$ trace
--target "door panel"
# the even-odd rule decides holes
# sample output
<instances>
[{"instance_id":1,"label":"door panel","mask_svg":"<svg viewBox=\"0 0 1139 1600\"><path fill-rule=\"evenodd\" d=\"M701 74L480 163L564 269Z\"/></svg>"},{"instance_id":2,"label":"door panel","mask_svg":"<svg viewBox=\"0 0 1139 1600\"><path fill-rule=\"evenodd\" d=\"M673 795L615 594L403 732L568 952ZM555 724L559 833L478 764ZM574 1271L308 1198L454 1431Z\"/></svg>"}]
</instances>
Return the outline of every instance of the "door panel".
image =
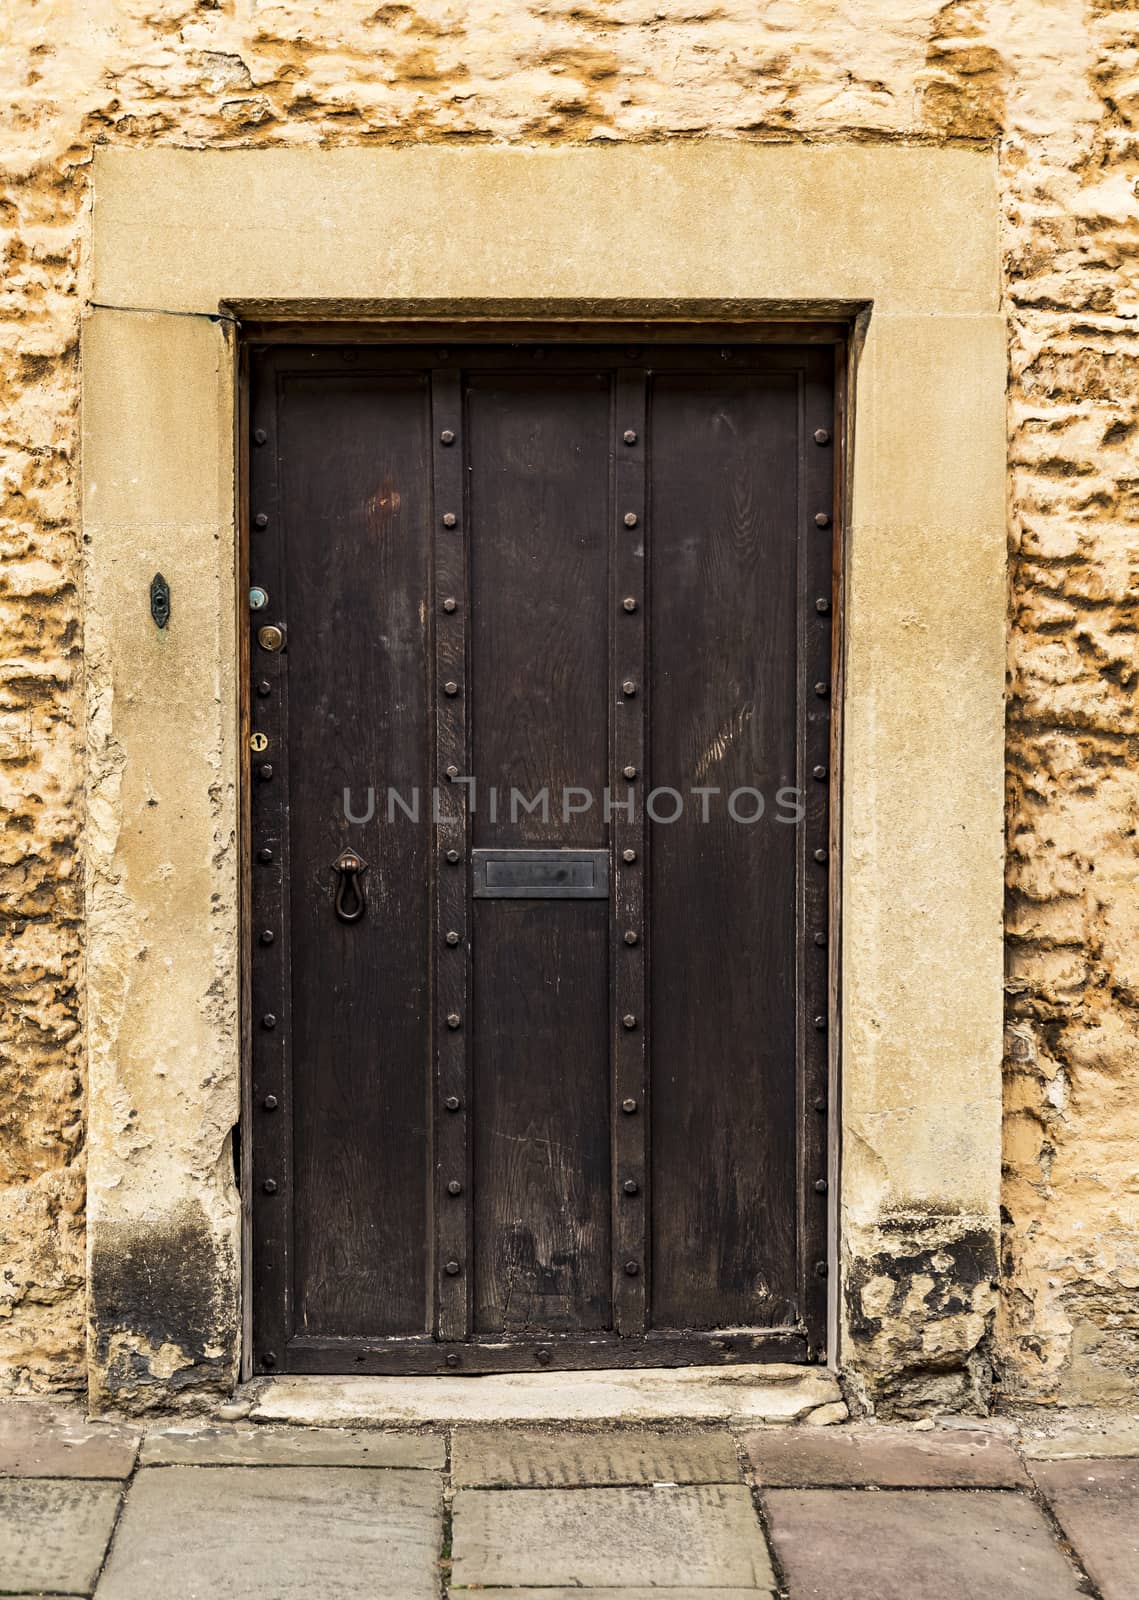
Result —
<instances>
[{"instance_id":1,"label":"door panel","mask_svg":"<svg viewBox=\"0 0 1139 1600\"><path fill-rule=\"evenodd\" d=\"M254 1371L476 1371L817 1357L824 1336L828 833L834 352L828 347L666 345L638 349L582 345L269 347L251 358L248 579L270 597L250 624L251 1175Z\"/></svg>"}]
</instances>

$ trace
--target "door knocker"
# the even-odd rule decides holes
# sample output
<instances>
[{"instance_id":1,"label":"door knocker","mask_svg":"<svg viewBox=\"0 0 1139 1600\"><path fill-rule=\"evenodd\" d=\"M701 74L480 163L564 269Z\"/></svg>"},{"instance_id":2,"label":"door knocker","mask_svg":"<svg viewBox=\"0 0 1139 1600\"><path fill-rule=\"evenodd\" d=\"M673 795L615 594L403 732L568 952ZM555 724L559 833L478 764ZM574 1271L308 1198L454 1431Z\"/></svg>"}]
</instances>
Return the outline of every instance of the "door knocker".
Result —
<instances>
[{"instance_id":1,"label":"door knocker","mask_svg":"<svg viewBox=\"0 0 1139 1600\"><path fill-rule=\"evenodd\" d=\"M333 865L333 870L339 875L334 901L336 916L345 923L355 923L365 914L366 904L361 878L368 865L358 853L350 849L345 849Z\"/></svg>"}]
</instances>

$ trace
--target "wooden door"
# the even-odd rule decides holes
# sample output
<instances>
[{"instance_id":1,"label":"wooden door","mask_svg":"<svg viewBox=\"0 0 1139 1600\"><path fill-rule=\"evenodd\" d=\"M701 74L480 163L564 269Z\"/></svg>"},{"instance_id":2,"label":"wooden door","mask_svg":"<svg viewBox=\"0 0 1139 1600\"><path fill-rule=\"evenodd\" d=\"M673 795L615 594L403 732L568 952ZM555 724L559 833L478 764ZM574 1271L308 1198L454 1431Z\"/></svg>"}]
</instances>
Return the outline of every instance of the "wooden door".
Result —
<instances>
[{"instance_id":1,"label":"wooden door","mask_svg":"<svg viewBox=\"0 0 1139 1600\"><path fill-rule=\"evenodd\" d=\"M461 1371L821 1357L825 1326L829 796L835 349L828 345L582 345L265 347L250 355L250 1158L254 1371Z\"/></svg>"}]
</instances>

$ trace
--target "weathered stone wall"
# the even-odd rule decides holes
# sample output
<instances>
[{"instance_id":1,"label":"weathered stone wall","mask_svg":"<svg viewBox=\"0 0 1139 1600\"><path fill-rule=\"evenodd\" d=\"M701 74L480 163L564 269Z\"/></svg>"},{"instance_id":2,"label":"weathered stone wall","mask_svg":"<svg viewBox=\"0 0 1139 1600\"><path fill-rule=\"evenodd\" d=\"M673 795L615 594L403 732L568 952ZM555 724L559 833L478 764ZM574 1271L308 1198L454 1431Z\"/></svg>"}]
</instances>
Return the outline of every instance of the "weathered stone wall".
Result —
<instances>
[{"instance_id":1,"label":"weathered stone wall","mask_svg":"<svg viewBox=\"0 0 1139 1600\"><path fill-rule=\"evenodd\" d=\"M1139 914L1132 885L1137 793L1131 588L1137 512L1135 276L1139 12L1114 0L797 0L524 5L518 0L260 4L260 0L10 0L0 21L0 146L5 264L2 310L3 539L0 755L8 816L0 849L0 913L4 924L0 1186L0 1384L55 1387L82 1381L82 912L76 866L81 815L81 610L77 486L78 334L87 264L87 168L96 142L195 146L479 140L533 143L694 138L978 140L1001 150L1011 351L1010 1035L1004 1304L994 1330L991 1248L937 1218L907 1216L852 1285L851 1329L891 1379L889 1404L985 1402L993 1360L1006 1391L1027 1396L1109 1397L1139 1378L1138 1083L1132 1037L1139 998ZM973 1296L938 1293L943 1261L960 1283L966 1255L975 1263Z\"/></svg>"}]
</instances>

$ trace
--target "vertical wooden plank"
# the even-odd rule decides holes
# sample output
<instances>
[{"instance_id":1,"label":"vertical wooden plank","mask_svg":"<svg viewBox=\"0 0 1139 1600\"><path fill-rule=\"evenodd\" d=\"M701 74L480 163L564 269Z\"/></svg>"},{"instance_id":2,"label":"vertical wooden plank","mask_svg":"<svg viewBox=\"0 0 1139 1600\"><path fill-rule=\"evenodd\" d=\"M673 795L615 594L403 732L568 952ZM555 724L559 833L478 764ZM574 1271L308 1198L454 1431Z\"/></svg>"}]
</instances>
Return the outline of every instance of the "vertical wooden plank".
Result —
<instances>
[{"instance_id":1,"label":"vertical wooden plank","mask_svg":"<svg viewBox=\"0 0 1139 1600\"><path fill-rule=\"evenodd\" d=\"M796 975L795 945L796 835L792 812L776 798L797 783L796 688L799 385L794 371L708 374L657 374L651 387L651 708L653 787L678 791L686 801L678 820L666 823L668 796L651 812L650 940L652 951L652 1323L656 1327L784 1326L798 1315Z\"/></svg>"},{"instance_id":2,"label":"vertical wooden plank","mask_svg":"<svg viewBox=\"0 0 1139 1600\"><path fill-rule=\"evenodd\" d=\"M428 403L422 373L368 373L349 362L353 371L299 372L282 379L281 504L287 587L289 891L293 976L291 1013L295 1332L299 1335L422 1335L428 1331L427 1198L429 1184L426 876L428 830L398 816L389 824L383 802L388 784L406 793L426 780L428 758L424 621L428 588ZM363 856L366 913L350 923L337 916L337 860L346 848ZM366 797L371 786L380 790L371 816Z\"/></svg>"},{"instance_id":3,"label":"vertical wooden plank","mask_svg":"<svg viewBox=\"0 0 1139 1600\"><path fill-rule=\"evenodd\" d=\"M472 828L478 847L603 846L607 837L601 796L607 780L608 535L610 378L599 372L520 371L482 373L469 387L472 566L472 751L480 791ZM476 900L473 931L475 1330L482 1333L544 1334L608 1328L611 1322L607 909L603 901ZM532 803L545 791L548 805L531 811L512 803L512 789Z\"/></svg>"},{"instance_id":4,"label":"vertical wooden plank","mask_svg":"<svg viewBox=\"0 0 1139 1600\"><path fill-rule=\"evenodd\" d=\"M836 442L832 352L824 349L805 353L799 443L801 487L798 522L798 681L797 685L798 783L803 798L804 818L798 832L797 988L800 1263L800 1300L810 1356L816 1360L825 1352L828 1262L827 1227L829 1182L827 1136L830 1101L828 1089L828 1039L836 1020L831 1012L828 974L830 873L829 796L832 784L831 709L833 702L832 637L837 621L832 579L834 526L836 514Z\"/></svg>"},{"instance_id":5,"label":"vertical wooden plank","mask_svg":"<svg viewBox=\"0 0 1139 1600\"><path fill-rule=\"evenodd\" d=\"M434 678L435 788L438 821L434 829L434 924L432 932L435 1048L435 1264L437 1337L442 1341L465 1340L470 1328L471 1268L468 1041L470 1028L469 941L467 919L469 864L467 778L469 774L467 717L468 535L469 510L465 494L468 454L461 375L457 368L439 368L432 374L434 604L435 674Z\"/></svg>"},{"instance_id":6,"label":"vertical wooden plank","mask_svg":"<svg viewBox=\"0 0 1139 1600\"><path fill-rule=\"evenodd\" d=\"M648 1273L647 1222L649 1204L646 1144L650 1108L646 1093L646 970L649 959L644 891L647 870L644 807L647 752L645 662L646 590L645 578L647 437L645 371L622 368L617 371L613 415L614 498L610 514L611 542L610 760L612 903L610 931L612 1008L611 1021L613 1184L613 1288L615 1325L622 1335L644 1332Z\"/></svg>"},{"instance_id":7,"label":"vertical wooden plank","mask_svg":"<svg viewBox=\"0 0 1139 1600\"><path fill-rule=\"evenodd\" d=\"M270 608L247 614L253 638L250 653L250 730L266 741L263 751L245 750L250 769L250 842L253 856L248 941L251 1004L250 1083L252 1162L243 1179L249 1190L253 1237L252 1288L253 1305L252 1368L257 1375L286 1369L288 1336L293 1324L292 1265L292 1124L290 932L287 890L289 866L288 789L288 689L285 653L262 650L255 637L265 625L287 625L284 552L279 475L280 424L277 361L270 355L253 364L249 410L250 581L267 589Z\"/></svg>"}]
</instances>

